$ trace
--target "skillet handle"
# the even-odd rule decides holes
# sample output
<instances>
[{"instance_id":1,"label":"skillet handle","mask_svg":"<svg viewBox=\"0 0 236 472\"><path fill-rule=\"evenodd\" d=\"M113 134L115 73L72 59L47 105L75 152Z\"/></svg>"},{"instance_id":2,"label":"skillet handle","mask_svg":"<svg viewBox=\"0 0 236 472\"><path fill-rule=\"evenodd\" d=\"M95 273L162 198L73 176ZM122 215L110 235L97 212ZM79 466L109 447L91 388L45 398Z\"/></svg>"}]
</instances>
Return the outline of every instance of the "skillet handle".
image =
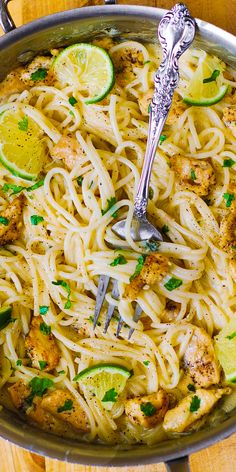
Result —
<instances>
[{"instance_id":1,"label":"skillet handle","mask_svg":"<svg viewBox=\"0 0 236 472\"><path fill-rule=\"evenodd\" d=\"M168 472L190 472L189 460L188 456L186 456L166 462L165 463L167 471Z\"/></svg>"},{"instance_id":2,"label":"skillet handle","mask_svg":"<svg viewBox=\"0 0 236 472\"><path fill-rule=\"evenodd\" d=\"M11 31L16 28L16 26L14 22L8 9L8 2L11 0L0 0L0 24L4 32L7 33Z\"/></svg>"}]
</instances>

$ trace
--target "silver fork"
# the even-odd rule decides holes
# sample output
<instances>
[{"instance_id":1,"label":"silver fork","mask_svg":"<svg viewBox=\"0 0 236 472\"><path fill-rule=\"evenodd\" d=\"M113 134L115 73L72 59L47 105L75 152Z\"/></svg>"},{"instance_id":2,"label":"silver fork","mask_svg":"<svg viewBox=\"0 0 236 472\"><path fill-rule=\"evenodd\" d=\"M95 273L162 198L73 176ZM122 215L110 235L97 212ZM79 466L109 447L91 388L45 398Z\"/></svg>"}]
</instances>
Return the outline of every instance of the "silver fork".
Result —
<instances>
[{"instance_id":1,"label":"silver fork","mask_svg":"<svg viewBox=\"0 0 236 472\"><path fill-rule=\"evenodd\" d=\"M131 236L134 241L163 241L162 234L148 221L146 213L147 209L149 185L152 167L160 137L171 106L174 91L177 86L179 79L179 70L178 61L181 55L188 49L194 38L196 27L195 21L184 4L178 3L171 10L167 12L160 22L158 29L158 36L163 52L163 58L159 68L156 73L154 80L154 92L150 107L150 115L148 131L147 145L140 180L134 205L134 210L131 228ZM95 328L99 317L109 282L110 277L105 275L100 275L94 317L94 328ZM119 221L112 226L112 230L123 240L125 239L125 228L126 220L124 219ZM110 323L115 307L114 305L109 304L105 323L104 332L106 332ZM113 278L112 298L116 301L119 297L118 282ZM142 310L137 303L133 319L136 323L141 316ZM123 323L122 317L120 315L116 335L119 336ZM128 338L130 338L134 330L131 327Z\"/></svg>"}]
</instances>

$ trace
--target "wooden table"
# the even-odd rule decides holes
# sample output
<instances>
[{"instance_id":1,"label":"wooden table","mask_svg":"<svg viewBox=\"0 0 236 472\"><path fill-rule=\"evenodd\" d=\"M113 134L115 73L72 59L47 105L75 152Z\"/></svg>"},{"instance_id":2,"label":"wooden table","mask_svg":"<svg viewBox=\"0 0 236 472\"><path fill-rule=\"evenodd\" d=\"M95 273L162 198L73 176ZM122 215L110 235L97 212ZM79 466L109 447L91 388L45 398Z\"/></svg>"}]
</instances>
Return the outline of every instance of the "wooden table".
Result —
<instances>
[{"instance_id":1,"label":"wooden table","mask_svg":"<svg viewBox=\"0 0 236 472\"><path fill-rule=\"evenodd\" d=\"M0 440L0 471L5 472L116 472L120 471L127 472L164 472L165 468L163 464L159 464L147 466L120 468L111 469L107 467L103 468L93 467L87 466L71 465L35 455L15 446L4 440ZM236 435L233 436L213 446L190 456L191 472L236 472ZM50 13L87 5L100 4L99 0L90 1L82 0L13 0L10 4L10 9L17 25L27 22ZM185 2L194 16L210 22L236 35L236 0L186 0ZM167 0L122 0L118 3L143 4L165 8L169 8L174 5L175 1Z\"/></svg>"}]
</instances>

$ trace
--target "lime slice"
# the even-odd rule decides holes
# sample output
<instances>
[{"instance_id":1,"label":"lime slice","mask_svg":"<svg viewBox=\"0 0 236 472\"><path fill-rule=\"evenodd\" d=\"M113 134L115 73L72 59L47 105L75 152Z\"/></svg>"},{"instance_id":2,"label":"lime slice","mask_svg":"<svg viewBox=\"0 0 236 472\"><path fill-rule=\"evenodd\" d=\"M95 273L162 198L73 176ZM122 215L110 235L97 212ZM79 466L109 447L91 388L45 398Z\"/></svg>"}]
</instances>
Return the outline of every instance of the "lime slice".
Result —
<instances>
[{"instance_id":1,"label":"lime slice","mask_svg":"<svg viewBox=\"0 0 236 472\"><path fill-rule=\"evenodd\" d=\"M222 99L227 92L228 86L222 83L223 77L222 73L223 69L221 62L216 58L206 55L204 59L201 59L187 89L184 94L183 99L184 102L190 105L201 106L207 106L212 105L216 103Z\"/></svg>"},{"instance_id":2,"label":"lime slice","mask_svg":"<svg viewBox=\"0 0 236 472\"><path fill-rule=\"evenodd\" d=\"M2 306L0 309L0 330L1 330L7 326L10 323L11 319L12 307L10 306Z\"/></svg>"},{"instance_id":3,"label":"lime slice","mask_svg":"<svg viewBox=\"0 0 236 472\"><path fill-rule=\"evenodd\" d=\"M227 382L236 383L236 318L227 323L225 326L215 338L215 348L216 354L222 367L224 371Z\"/></svg>"},{"instance_id":4,"label":"lime slice","mask_svg":"<svg viewBox=\"0 0 236 472\"><path fill-rule=\"evenodd\" d=\"M69 85L73 87L73 96L77 99L82 95L86 104L96 103L104 98L110 91L114 85L115 77L114 67L110 57L104 49L90 44L81 43L70 46L62 51L57 57L53 63L54 72L59 82L64 86Z\"/></svg>"},{"instance_id":5,"label":"lime slice","mask_svg":"<svg viewBox=\"0 0 236 472\"><path fill-rule=\"evenodd\" d=\"M21 110L16 108L14 111L10 110L5 111L0 117L0 162L13 174L27 180L36 180L45 160L45 145L42 139L42 130L34 120L24 114Z\"/></svg>"},{"instance_id":6,"label":"lime slice","mask_svg":"<svg viewBox=\"0 0 236 472\"><path fill-rule=\"evenodd\" d=\"M99 364L92 367L86 369L80 372L73 380L79 382L80 386L86 391L90 394L95 395L102 403L104 408L110 411L115 402L124 389L128 378L131 376L131 372L129 370L122 366L114 364Z\"/></svg>"}]
</instances>

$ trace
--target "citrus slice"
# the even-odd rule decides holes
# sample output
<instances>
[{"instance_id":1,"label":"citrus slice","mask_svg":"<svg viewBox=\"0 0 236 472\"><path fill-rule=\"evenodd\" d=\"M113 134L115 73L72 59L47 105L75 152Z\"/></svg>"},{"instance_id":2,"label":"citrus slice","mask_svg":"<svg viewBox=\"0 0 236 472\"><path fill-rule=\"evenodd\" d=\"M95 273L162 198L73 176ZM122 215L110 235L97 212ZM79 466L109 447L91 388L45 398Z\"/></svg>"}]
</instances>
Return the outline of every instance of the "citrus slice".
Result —
<instances>
[{"instance_id":1,"label":"citrus slice","mask_svg":"<svg viewBox=\"0 0 236 472\"><path fill-rule=\"evenodd\" d=\"M236 318L227 323L224 327L215 338L215 348L216 354L225 374L226 380L231 383L236 383Z\"/></svg>"},{"instance_id":2,"label":"citrus slice","mask_svg":"<svg viewBox=\"0 0 236 472\"><path fill-rule=\"evenodd\" d=\"M21 109L16 108L16 110L6 110L0 117L0 162L13 174L27 180L36 180L45 160L45 145L42 139L42 131L36 122L29 117L25 115Z\"/></svg>"},{"instance_id":3,"label":"citrus slice","mask_svg":"<svg viewBox=\"0 0 236 472\"><path fill-rule=\"evenodd\" d=\"M90 394L94 395L101 401L104 408L110 411L118 397L123 391L125 387L127 380L131 375L131 372L129 370L122 366L114 364L98 364L80 372L74 379L74 381L78 382L83 389Z\"/></svg>"},{"instance_id":4,"label":"citrus slice","mask_svg":"<svg viewBox=\"0 0 236 472\"><path fill-rule=\"evenodd\" d=\"M0 309L0 330L1 330L7 326L10 323L11 319L12 307L10 306L2 306Z\"/></svg>"},{"instance_id":5,"label":"citrus slice","mask_svg":"<svg viewBox=\"0 0 236 472\"><path fill-rule=\"evenodd\" d=\"M70 46L62 51L57 57L53 63L54 74L55 74L58 81L64 86L69 85L73 87L73 96L77 99L82 95L86 104L96 103L101 100L107 95L114 85L115 77L114 67L111 59L107 52L103 49L94 45L83 43Z\"/></svg>"},{"instance_id":6,"label":"citrus slice","mask_svg":"<svg viewBox=\"0 0 236 472\"><path fill-rule=\"evenodd\" d=\"M223 73L222 75L223 68L221 62L216 58L206 55L204 59L200 59L196 70L190 82L189 86L185 92L183 97L183 101L189 105L202 106L207 106L215 104L223 98L227 91L228 87L227 85L223 84Z\"/></svg>"}]
</instances>

